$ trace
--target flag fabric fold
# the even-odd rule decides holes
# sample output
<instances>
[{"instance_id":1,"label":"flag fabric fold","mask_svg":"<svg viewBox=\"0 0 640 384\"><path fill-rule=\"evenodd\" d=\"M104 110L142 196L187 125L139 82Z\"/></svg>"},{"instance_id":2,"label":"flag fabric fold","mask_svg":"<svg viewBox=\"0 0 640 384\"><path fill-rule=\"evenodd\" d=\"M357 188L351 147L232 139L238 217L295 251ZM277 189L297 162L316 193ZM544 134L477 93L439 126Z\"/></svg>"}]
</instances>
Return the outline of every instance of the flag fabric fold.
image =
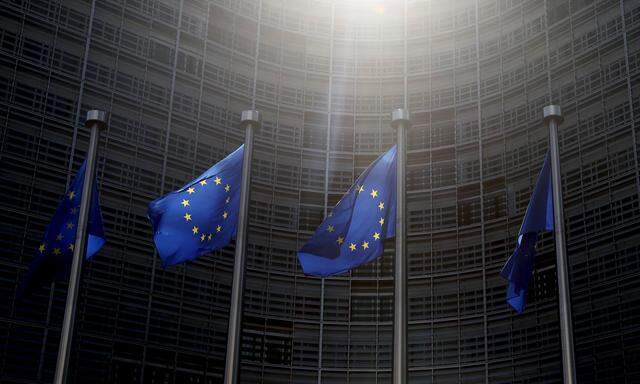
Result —
<instances>
[{"instance_id":1,"label":"flag fabric fold","mask_svg":"<svg viewBox=\"0 0 640 384\"><path fill-rule=\"evenodd\" d=\"M69 278L75 244L86 165L86 160L77 172L76 177L62 198L47 228L40 244L26 274L22 280L18 290L18 296L23 297L31 292L37 285L53 278L60 280L65 280ZM96 182L94 182L92 196L90 204L87 228L87 247L85 259L89 259L100 250L105 243L105 236Z\"/></svg>"},{"instance_id":2,"label":"flag fabric fold","mask_svg":"<svg viewBox=\"0 0 640 384\"><path fill-rule=\"evenodd\" d=\"M524 311L529 282L533 271L535 255L535 246L540 232L554 231L554 217L551 173L549 153L547 153L533 193L526 211L524 219L518 235L516 248L499 274L508 281L507 301L519 314Z\"/></svg>"},{"instance_id":3,"label":"flag fabric fold","mask_svg":"<svg viewBox=\"0 0 640 384\"><path fill-rule=\"evenodd\" d=\"M376 259L382 254L384 240L395 236L396 206L396 170L397 148L393 147L373 162L359 177L317 229L311 239L297 252L304 274L316 276L327 276L339 274Z\"/></svg>"},{"instance_id":4,"label":"flag fabric fold","mask_svg":"<svg viewBox=\"0 0 640 384\"><path fill-rule=\"evenodd\" d=\"M243 162L244 144L232 153L183 187L151 202L149 206L148 215L153 227L154 242L165 267L195 259L202 254L223 248L236 236Z\"/></svg>"}]
</instances>

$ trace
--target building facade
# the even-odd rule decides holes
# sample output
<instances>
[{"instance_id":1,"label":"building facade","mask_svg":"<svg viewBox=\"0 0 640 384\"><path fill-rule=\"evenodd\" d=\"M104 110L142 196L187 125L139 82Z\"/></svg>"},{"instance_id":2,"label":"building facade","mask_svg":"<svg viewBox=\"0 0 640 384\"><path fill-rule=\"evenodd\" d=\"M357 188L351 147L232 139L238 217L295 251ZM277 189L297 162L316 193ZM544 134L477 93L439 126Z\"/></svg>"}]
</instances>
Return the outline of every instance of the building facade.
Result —
<instances>
[{"instance_id":1,"label":"building facade","mask_svg":"<svg viewBox=\"0 0 640 384\"><path fill-rule=\"evenodd\" d=\"M240 379L244 383L390 383L393 333L393 240L379 260L337 277L322 279L303 276L295 255L297 251L366 165L395 143L389 111L400 106L411 111L407 176L409 289L408 312L409 383L555 383L562 381L554 245L551 234L542 237L526 313L518 316L505 303L506 283L497 274L515 246L516 236L548 144L541 117L543 105L560 104L565 115L560 141L577 371L579 383L640 383L640 177L638 163L640 104L640 2L635 0L473 0L440 1L218 0L11 0L0 3L0 257L2 298L0 302L0 381L4 383L48 383L52 380L66 295L66 283L43 287L25 302L16 302L15 291L63 191L85 156L89 132L81 126L87 109L107 109L111 120L102 135L97 173L108 244L83 269L69 379L77 383L220 383L223 377L234 246L184 265L163 269L155 252L146 212L149 201L184 184L243 143L239 112L254 107L262 112L264 121L255 144L243 310Z\"/></svg>"}]
</instances>

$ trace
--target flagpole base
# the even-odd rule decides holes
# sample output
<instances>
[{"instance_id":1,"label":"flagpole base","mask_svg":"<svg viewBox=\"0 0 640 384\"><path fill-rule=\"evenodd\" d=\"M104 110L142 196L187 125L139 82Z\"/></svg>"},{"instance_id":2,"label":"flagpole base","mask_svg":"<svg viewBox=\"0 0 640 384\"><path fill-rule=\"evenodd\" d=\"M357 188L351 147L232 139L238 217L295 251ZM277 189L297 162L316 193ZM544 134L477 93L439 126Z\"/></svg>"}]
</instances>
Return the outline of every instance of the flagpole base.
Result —
<instances>
[{"instance_id":1,"label":"flagpole base","mask_svg":"<svg viewBox=\"0 0 640 384\"><path fill-rule=\"evenodd\" d=\"M106 127L106 112L99 110L89 110L86 116L85 127L89 128L93 127L94 124L98 126L101 130L102 128Z\"/></svg>"},{"instance_id":2,"label":"flagpole base","mask_svg":"<svg viewBox=\"0 0 640 384\"><path fill-rule=\"evenodd\" d=\"M254 131L260 130L262 117L259 111L255 110L244 110L241 114L241 127L245 127L250 124L253 126Z\"/></svg>"},{"instance_id":3,"label":"flagpole base","mask_svg":"<svg viewBox=\"0 0 640 384\"><path fill-rule=\"evenodd\" d=\"M544 123L547 124L550 120L554 120L559 124L561 124L564 120L564 118L561 111L561 107L558 105L548 105L543 108L543 115Z\"/></svg>"},{"instance_id":4,"label":"flagpole base","mask_svg":"<svg viewBox=\"0 0 640 384\"><path fill-rule=\"evenodd\" d=\"M397 129L399 125L404 124L405 127L409 127L410 117L409 111L403 108L397 108L392 111L392 121L391 123L392 127Z\"/></svg>"}]
</instances>

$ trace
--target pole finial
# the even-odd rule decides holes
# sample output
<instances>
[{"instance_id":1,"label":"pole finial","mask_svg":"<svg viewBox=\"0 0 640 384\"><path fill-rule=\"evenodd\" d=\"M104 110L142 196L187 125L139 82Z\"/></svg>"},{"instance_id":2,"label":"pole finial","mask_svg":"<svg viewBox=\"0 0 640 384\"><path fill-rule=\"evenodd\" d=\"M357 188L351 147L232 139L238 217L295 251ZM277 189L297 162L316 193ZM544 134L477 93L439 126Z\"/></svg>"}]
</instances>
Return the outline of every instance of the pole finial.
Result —
<instances>
[{"instance_id":1,"label":"pole finial","mask_svg":"<svg viewBox=\"0 0 640 384\"><path fill-rule=\"evenodd\" d=\"M255 110L244 110L241 114L241 125L244 127L251 123L256 131L261 127L261 115L259 111Z\"/></svg>"},{"instance_id":2,"label":"pole finial","mask_svg":"<svg viewBox=\"0 0 640 384\"><path fill-rule=\"evenodd\" d=\"M89 128L96 124L97 124L99 128L104 128L106 125L106 112L101 110L89 110L86 116L85 127Z\"/></svg>"},{"instance_id":3,"label":"pole finial","mask_svg":"<svg viewBox=\"0 0 640 384\"><path fill-rule=\"evenodd\" d=\"M408 126L410 119L409 111L403 108L397 108L392 111L391 116L392 120L391 123L392 127L397 128L399 124L404 123Z\"/></svg>"},{"instance_id":4,"label":"pole finial","mask_svg":"<svg viewBox=\"0 0 640 384\"><path fill-rule=\"evenodd\" d=\"M546 123L550 120L554 120L559 124L563 122L564 118L561 111L561 107L558 105L548 105L543 108L543 118L545 123Z\"/></svg>"}]
</instances>

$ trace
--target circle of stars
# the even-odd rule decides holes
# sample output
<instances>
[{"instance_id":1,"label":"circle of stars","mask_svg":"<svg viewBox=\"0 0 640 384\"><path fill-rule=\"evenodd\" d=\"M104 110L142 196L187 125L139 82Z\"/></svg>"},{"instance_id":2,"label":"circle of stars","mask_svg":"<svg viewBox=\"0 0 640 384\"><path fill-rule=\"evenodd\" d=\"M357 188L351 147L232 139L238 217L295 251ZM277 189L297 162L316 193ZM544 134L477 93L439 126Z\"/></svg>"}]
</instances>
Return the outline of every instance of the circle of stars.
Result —
<instances>
[{"instance_id":1,"label":"circle of stars","mask_svg":"<svg viewBox=\"0 0 640 384\"><path fill-rule=\"evenodd\" d=\"M66 195L67 198L71 205L68 213L71 217L67 216L68 220L67 222L62 224L60 230L62 231L56 235L54 239L48 238L38 246L38 252L43 255L47 252L50 251L52 255L58 256L62 254L66 251L73 253L75 245L75 232L74 230L76 226L75 222L78 218L76 216L79 211L78 207L72 205L77 196L78 196L75 191L71 190Z\"/></svg>"},{"instance_id":2,"label":"circle of stars","mask_svg":"<svg viewBox=\"0 0 640 384\"><path fill-rule=\"evenodd\" d=\"M355 252L359 249L366 250L370 248L371 241L372 242L380 241L382 228L385 224L385 220L382 213L385 208L385 205L383 201L379 201L376 206L381 216L377 222L380 227L380 231L375 231L371 234L371 238L368 238L361 241L351 242L352 241L347 242L345 236L342 234L337 234L336 243L340 248L344 243L350 252ZM379 191L373 188L367 193L373 200L380 198ZM355 190L358 195L368 190L364 187L364 185L357 185ZM333 234L336 230L332 224L328 224L325 228L326 231ZM328 218L332 217L334 213L329 213Z\"/></svg>"},{"instance_id":3,"label":"circle of stars","mask_svg":"<svg viewBox=\"0 0 640 384\"><path fill-rule=\"evenodd\" d=\"M206 179L201 180L201 181L186 189L187 196L180 203L186 211L183 217L184 221L189 224L191 233L201 242L210 241L214 238L215 234L221 232L223 229L222 225L217 225L214 232L207 233L202 231L198 225L192 224L192 215L188 210L192 207L188 197L198 192L198 188L201 192L208 184ZM222 179L218 176L213 177L214 186L218 186L222 184ZM229 184L225 184L224 189L226 193L230 193L231 187ZM229 213L225 210L221 217L225 220L229 217ZM225 204L230 204L230 196L225 197ZM195 188L198 183L200 187Z\"/></svg>"}]
</instances>

